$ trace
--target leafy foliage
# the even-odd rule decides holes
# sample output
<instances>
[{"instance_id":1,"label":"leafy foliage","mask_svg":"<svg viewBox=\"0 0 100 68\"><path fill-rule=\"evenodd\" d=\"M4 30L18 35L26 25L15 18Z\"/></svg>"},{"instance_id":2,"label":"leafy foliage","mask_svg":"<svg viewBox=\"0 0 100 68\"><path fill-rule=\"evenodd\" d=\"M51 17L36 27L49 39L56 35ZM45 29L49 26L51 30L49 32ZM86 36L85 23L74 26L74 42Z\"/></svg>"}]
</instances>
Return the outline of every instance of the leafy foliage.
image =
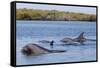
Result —
<instances>
[{"instance_id":1,"label":"leafy foliage","mask_svg":"<svg viewBox=\"0 0 100 68\"><path fill-rule=\"evenodd\" d=\"M37 9L39 10L35 9L28 9L24 8L22 9L17 9L16 12L16 19L19 20L43 20L56 21L96 21L96 15L92 14L77 13L73 12L67 12L55 10L41 10Z\"/></svg>"}]
</instances>

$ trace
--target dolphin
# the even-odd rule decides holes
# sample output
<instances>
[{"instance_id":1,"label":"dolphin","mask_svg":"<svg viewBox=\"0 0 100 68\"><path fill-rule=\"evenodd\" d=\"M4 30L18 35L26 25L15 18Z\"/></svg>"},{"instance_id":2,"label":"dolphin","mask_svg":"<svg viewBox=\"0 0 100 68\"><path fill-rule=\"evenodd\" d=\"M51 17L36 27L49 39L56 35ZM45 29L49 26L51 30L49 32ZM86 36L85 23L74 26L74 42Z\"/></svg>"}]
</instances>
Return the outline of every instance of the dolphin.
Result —
<instances>
[{"instance_id":1,"label":"dolphin","mask_svg":"<svg viewBox=\"0 0 100 68\"><path fill-rule=\"evenodd\" d=\"M80 35L78 37L74 38L67 38L69 37L64 38L61 40L60 41L67 44L78 44L76 43L85 44L83 43L87 40L86 39L84 36L84 32L80 33Z\"/></svg>"},{"instance_id":2,"label":"dolphin","mask_svg":"<svg viewBox=\"0 0 100 68\"><path fill-rule=\"evenodd\" d=\"M50 53L55 53L66 52L66 50L50 50L41 46L40 46L36 44L35 44L32 43L28 44L22 48L21 52L25 55L37 55Z\"/></svg>"}]
</instances>

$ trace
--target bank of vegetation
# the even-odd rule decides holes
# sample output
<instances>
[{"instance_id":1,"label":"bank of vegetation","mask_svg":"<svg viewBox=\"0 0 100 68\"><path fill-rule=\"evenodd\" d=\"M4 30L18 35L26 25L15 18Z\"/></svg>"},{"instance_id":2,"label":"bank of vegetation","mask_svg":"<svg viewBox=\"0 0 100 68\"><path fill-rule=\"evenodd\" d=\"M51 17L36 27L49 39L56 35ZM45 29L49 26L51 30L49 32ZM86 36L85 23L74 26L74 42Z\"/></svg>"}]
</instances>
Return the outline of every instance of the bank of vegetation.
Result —
<instances>
[{"instance_id":1,"label":"bank of vegetation","mask_svg":"<svg viewBox=\"0 0 100 68\"><path fill-rule=\"evenodd\" d=\"M89 14L81 13L69 12L54 10L46 10L32 9L28 9L24 8L22 9L17 9L16 12L16 19L19 20L41 20L54 21L96 21L96 15L94 14Z\"/></svg>"}]
</instances>

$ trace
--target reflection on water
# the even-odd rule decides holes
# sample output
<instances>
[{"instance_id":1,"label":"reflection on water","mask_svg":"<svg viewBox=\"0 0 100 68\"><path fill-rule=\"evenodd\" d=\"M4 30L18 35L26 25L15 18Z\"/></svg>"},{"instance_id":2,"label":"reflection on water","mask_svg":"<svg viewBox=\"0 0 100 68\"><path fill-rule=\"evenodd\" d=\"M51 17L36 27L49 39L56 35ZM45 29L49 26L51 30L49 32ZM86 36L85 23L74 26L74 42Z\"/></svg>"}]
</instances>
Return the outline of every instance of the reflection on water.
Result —
<instances>
[{"instance_id":1,"label":"reflection on water","mask_svg":"<svg viewBox=\"0 0 100 68\"><path fill-rule=\"evenodd\" d=\"M16 38L17 36L17 42L16 40L17 44L16 46L17 54L16 52L17 60L17 65L22 65L33 64L37 64L54 63L69 62L86 61L91 61L96 60L96 41L89 41L85 42L85 45L79 45L81 44L75 45L67 45L60 42L60 40L64 38L65 37L69 37L74 38L78 36L81 32L85 32L85 37L89 39L96 39L96 23L94 22L89 22L67 21L69 22L65 21L59 21L61 22L57 21L17 21L17 34ZM66 52L60 53L55 53L43 54L35 56L27 56L23 55L20 51L21 51L22 47L29 43L35 43L39 45L48 49L51 49L49 44L44 44L37 41L41 41L39 40L49 40L49 41L53 40L55 41L53 50L61 49L62 50L66 50Z\"/></svg>"}]
</instances>

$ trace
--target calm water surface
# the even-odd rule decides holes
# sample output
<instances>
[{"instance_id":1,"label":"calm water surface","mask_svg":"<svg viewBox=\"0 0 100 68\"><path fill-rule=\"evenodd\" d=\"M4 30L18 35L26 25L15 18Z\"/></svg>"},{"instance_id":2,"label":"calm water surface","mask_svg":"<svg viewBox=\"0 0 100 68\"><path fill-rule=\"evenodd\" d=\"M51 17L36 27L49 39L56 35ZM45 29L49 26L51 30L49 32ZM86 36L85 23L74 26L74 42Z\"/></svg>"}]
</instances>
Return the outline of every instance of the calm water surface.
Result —
<instances>
[{"instance_id":1,"label":"calm water surface","mask_svg":"<svg viewBox=\"0 0 100 68\"><path fill-rule=\"evenodd\" d=\"M96 22L89 22L73 21L17 21L16 26L16 50L17 58L16 56L17 61L17 65L21 65L38 64L53 63L70 62L87 61L91 61L96 60L96 41L90 41L85 42L85 45L65 45L60 42L60 40L66 37L69 37L74 38L78 36L81 32L85 32L84 36L89 39L93 39L95 40L96 38ZM59 49L68 51L66 52L60 53L56 53L44 54L36 56L26 56L21 53L21 51L22 47L29 43L34 43L39 44L39 45L48 49L51 49L49 45L50 44L44 44L37 42L41 40L51 40L49 41L53 40L55 41L54 45L54 49Z\"/></svg>"}]
</instances>

